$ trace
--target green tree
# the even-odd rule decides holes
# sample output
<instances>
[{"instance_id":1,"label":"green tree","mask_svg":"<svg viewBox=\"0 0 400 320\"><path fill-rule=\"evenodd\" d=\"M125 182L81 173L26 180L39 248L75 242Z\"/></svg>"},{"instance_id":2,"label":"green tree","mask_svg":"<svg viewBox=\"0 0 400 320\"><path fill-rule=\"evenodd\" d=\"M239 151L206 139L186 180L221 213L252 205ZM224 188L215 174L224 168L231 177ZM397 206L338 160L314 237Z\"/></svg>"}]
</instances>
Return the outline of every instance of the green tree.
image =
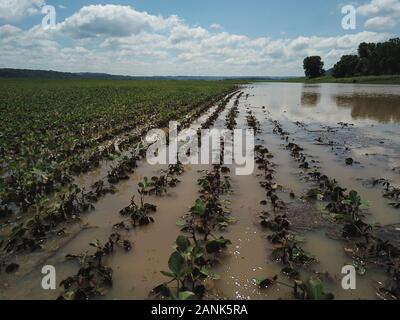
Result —
<instances>
[{"instance_id":1,"label":"green tree","mask_svg":"<svg viewBox=\"0 0 400 320\"><path fill-rule=\"evenodd\" d=\"M333 70L333 76L338 78L345 77L351 77L355 75L356 75L358 65L359 65L360 60L358 56L356 55L346 55L342 56L339 62L334 65Z\"/></svg>"},{"instance_id":2,"label":"green tree","mask_svg":"<svg viewBox=\"0 0 400 320\"><path fill-rule=\"evenodd\" d=\"M319 77L325 74L325 70L323 69L324 65L324 64L320 56L311 56L304 59L303 65L306 77L313 78Z\"/></svg>"},{"instance_id":3,"label":"green tree","mask_svg":"<svg viewBox=\"0 0 400 320\"><path fill-rule=\"evenodd\" d=\"M364 76L369 75L389 75L400 74L400 38L394 38L385 42L377 43L361 43L358 48L358 56L354 55L348 55L342 56L339 62L333 67L333 77L348 77L356 75L360 75Z\"/></svg>"},{"instance_id":4,"label":"green tree","mask_svg":"<svg viewBox=\"0 0 400 320\"><path fill-rule=\"evenodd\" d=\"M386 42L378 43L364 43L360 44L358 52L360 57L360 63L358 67L358 70L361 75L373 75L392 74L396 74L400 73L400 39L398 38L396 39L392 39Z\"/></svg>"}]
</instances>

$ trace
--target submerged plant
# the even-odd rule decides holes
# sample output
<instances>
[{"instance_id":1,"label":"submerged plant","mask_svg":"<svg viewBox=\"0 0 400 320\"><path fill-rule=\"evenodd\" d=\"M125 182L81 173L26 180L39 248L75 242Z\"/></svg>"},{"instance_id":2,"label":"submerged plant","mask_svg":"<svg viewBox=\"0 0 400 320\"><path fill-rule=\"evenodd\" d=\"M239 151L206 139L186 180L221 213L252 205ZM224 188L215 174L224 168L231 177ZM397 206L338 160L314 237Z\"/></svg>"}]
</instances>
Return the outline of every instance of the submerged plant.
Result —
<instances>
[{"instance_id":1,"label":"submerged plant","mask_svg":"<svg viewBox=\"0 0 400 320\"><path fill-rule=\"evenodd\" d=\"M215 165L212 171L204 173L206 174L198 180L198 185L202 187L201 193L204 194L219 196L221 194L229 192L231 188L230 177L223 174L230 172L229 168L220 166L221 165Z\"/></svg>"},{"instance_id":2,"label":"submerged plant","mask_svg":"<svg viewBox=\"0 0 400 320\"><path fill-rule=\"evenodd\" d=\"M64 291L58 298L60 300L87 300L94 297L104 295L107 291L108 288L112 286L112 269L104 265L104 258L114 252L116 246L122 246L126 252L131 250L131 243L127 240L121 240L121 236L118 234L112 234L104 246L97 240L89 244L97 250L92 254L86 253L78 255L67 255L66 259L78 261L80 268L76 275L68 277L60 282L60 286L63 287Z\"/></svg>"},{"instance_id":3,"label":"submerged plant","mask_svg":"<svg viewBox=\"0 0 400 320\"><path fill-rule=\"evenodd\" d=\"M261 125L259 121L257 119L250 110L249 112L248 110L247 122L249 127L254 130L255 134L260 133L261 131Z\"/></svg>"},{"instance_id":4,"label":"submerged plant","mask_svg":"<svg viewBox=\"0 0 400 320\"><path fill-rule=\"evenodd\" d=\"M318 278L312 277L305 282L299 280L295 281L294 294L296 298L303 300L334 300L334 295L331 293L325 293L324 290L322 281Z\"/></svg>"},{"instance_id":5,"label":"submerged plant","mask_svg":"<svg viewBox=\"0 0 400 320\"><path fill-rule=\"evenodd\" d=\"M133 227L142 226L147 225L154 222L154 218L149 215L157 211L157 207L149 203L145 203L143 198L143 194L141 194L141 201L139 205L135 202L134 196L132 197L130 205L121 210L120 213L123 216L129 216L131 220Z\"/></svg>"},{"instance_id":6,"label":"submerged plant","mask_svg":"<svg viewBox=\"0 0 400 320\"><path fill-rule=\"evenodd\" d=\"M116 188L112 185L108 186L109 187L105 186L105 182L103 180L99 180L92 185L92 191L91 191L86 195L89 200L95 202L96 202L102 197L108 194L113 194L116 192Z\"/></svg>"},{"instance_id":7,"label":"submerged plant","mask_svg":"<svg viewBox=\"0 0 400 320\"><path fill-rule=\"evenodd\" d=\"M173 164L169 165L167 174L168 173L170 176L177 175L181 175L183 174L185 170L183 164L179 161L175 164Z\"/></svg>"},{"instance_id":8,"label":"submerged plant","mask_svg":"<svg viewBox=\"0 0 400 320\"><path fill-rule=\"evenodd\" d=\"M125 156L121 159L119 163L112 167L111 168L110 172L108 172L108 182L114 184L118 183L121 180L128 180L129 178L129 174L134 172L134 170L137 166L137 156L133 154L129 155L131 156Z\"/></svg>"},{"instance_id":9,"label":"submerged plant","mask_svg":"<svg viewBox=\"0 0 400 320\"><path fill-rule=\"evenodd\" d=\"M273 286L280 285L293 289L293 298L301 300L334 300L335 296L331 293L326 293L324 289L322 281L316 277L311 277L304 281L297 279L293 281L293 285L283 282L278 279L278 275L271 278L267 277L258 277L253 279L256 285L261 289L267 289Z\"/></svg>"},{"instance_id":10,"label":"submerged plant","mask_svg":"<svg viewBox=\"0 0 400 320\"><path fill-rule=\"evenodd\" d=\"M383 197L384 197L393 201L389 203L391 206L397 209L400 209L400 188L395 188L393 187L390 191L388 186L387 190L384 194Z\"/></svg>"},{"instance_id":11,"label":"submerged plant","mask_svg":"<svg viewBox=\"0 0 400 320\"><path fill-rule=\"evenodd\" d=\"M171 279L170 281L154 288L151 293L153 295L174 300L187 300L195 297L201 299L206 291L205 280L217 280L221 277L211 272L209 268L209 262L204 258L205 254L204 249L197 244L192 243L186 236L179 236L176 241L175 251L171 255L168 262L169 270L160 272L165 276ZM171 288L173 284L175 284L175 288Z\"/></svg>"},{"instance_id":12,"label":"submerged plant","mask_svg":"<svg viewBox=\"0 0 400 320\"><path fill-rule=\"evenodd\" d=\"M237 124L236 119L239 113L239 107L238 109L240 99L243 95L245 93L241 92L237 97L234 103L234 105L231 109L226 117L226 125L227 129L232 130L234 130Z\"/></svg>"}]
</instances>

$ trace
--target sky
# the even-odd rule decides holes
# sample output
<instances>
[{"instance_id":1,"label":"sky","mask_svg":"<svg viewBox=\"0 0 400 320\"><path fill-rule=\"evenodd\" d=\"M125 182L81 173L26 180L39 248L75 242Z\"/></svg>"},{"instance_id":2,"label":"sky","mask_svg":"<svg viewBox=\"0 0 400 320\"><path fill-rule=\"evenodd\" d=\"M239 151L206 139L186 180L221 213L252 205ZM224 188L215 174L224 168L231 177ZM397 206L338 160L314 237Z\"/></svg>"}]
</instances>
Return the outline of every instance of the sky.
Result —
<instances>
[{"instance_id":1,"label":"sky","mask_svg":"<svg viewBox=\"0 0 400 320\"><path fill-rule=\"evenodd\" d=\"M311 55L320 55L329 69L343 54L356 54L359 43L384 41L400 35L400 0L361 0L357 1L335 0L187 0L76 0L72 1L52 0L0 0L0 67L38 69L77 72L102 72L116 74L144 76L166 75L219 76L297 76L303 73L302 62L305 57ZM356 29L345 29L341 26L344 15L341 8L349 4L356 10ZM50 29L43 25L42 20L49 22L42 10L46 5L54 7L56 15Z\"/></svg>"}]
</instances>

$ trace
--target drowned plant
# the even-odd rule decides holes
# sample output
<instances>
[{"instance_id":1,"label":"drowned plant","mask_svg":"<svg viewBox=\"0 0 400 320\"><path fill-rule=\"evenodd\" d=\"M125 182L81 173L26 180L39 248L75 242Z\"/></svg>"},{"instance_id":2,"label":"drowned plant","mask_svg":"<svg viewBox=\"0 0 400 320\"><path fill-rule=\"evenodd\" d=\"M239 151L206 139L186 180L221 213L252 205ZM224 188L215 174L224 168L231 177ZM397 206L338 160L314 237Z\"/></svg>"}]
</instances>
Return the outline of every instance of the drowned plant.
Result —
<instances>
[{"instance_id":1,"label":"drowned plant","mask_svg":"<svg viewBox=\"0 0 400 320\"><path fill-rule=\"evenodd\" d=\"M78 272L73 276L68 277L61 281L60 285L64 291L58 298L60 300L86 300L105 295L107 291L112 285L112 269L104 264L106 257L113 253L116 247L121 247L126 251L130 251L132 247L130 241L121 239L120 235L116 233L110 236L106 244L103 245L97 240L91 243L90 246L95 248L95 252L91 254L87 252L79 255L68 255L65 257L69 260L74 260L78 262L79 266Z\"/></svg>"},{"instance_id":2,"label":"drowned plant","mask_svg":"<svg viewBox=\"0 0 400 320\"><path fill-rule=\"evenodd\" d=\"M3 120L0 126L0 174L0 219L20 216L26 213L41 200L57 192L61 192L73 182L73 176L90 171L100 166L103 160L120 157L151 128L160 127L172 119L181 119L184 126L188 125L199 115L221 99L235 90L235 86L224 82L204 83L182 82L173 84L164 81L120 83L91 80L77 86L75 81L41 82L17 81L3 82L0 97ZM110 183L115 183L126 178L134 170L136 158L128 154L126 159L120 159L114 164L107 177ZM90 196L94 202L97 195Z\"/></svg>"},{"instance_id":3,"label":"drowned plant","mask_svg":"<svg viewBox=\"0 0 400 320\"><path fill-rule=\"evenodd\" d=\"M239 108L238 108L241 96L242 97L244 93L245 92L241 92L236 98L234 105L231 109L226 117L226 125L227 129L232 130L233 130L236 128L237 124L236 119L239 113Z\"/></svg>"},{"instance_id":4,"label":"drowned plant","mask_svg":"<svg viewBox=\"0 0 400 320\"><path fill-rule=\"evenodd\" d=\"M132 197L130 205L121 210L120 213L123 216L128 216L133 226L134 227L147 225L154 222L154 218L149 214L156 212L157 207L151 204L144 202L144 193L140 193L140 202L138 205L135 201L135 196Z\"/></svg>"},{"instance_id":5,"label":"drowned plant","mask_svg":"<svg viewBox=\"0 0 400 320\"><path fill-rule=\"evenodd\" d=\"M260 181L260 186L265 189L267 199L260 203L265 205L269 203L273 210L272 214L266 211L262 212L260 216L260 222L261 226L270 232L267 238L274 246L270 257L283 265L281 273L286 276L295 281L299 281L299 268L304 268L313 263L316 262L315 258L302 249L301 244L301 239L295 233L291 231L291 224L283 211L286 207L285 203L279 199L277 191L281 188L274 183L274 175L273 164L271 160L273 157L267 148L258 144L255 148L255 161L262 173L260 176L264 179ZM265 288L275 284L277 281L277 277L271 278L262 278L256 279L257 285L261 288ZM293 288L296 296L296 283Z\"/></svg>"},{"instance_id":6,"label":"drowned plant","mask_svg":"<svg viewBox=\"0 0 400 320\"><path fill-rule=\"evenodd\" d=\"M205 280L218 280L219 276L213 273L210 269L210 262L207 260L205 251L200 245L190 241L190 239L184 236L178 236L176 243L175 250L171 255L168 262L169 270L160 272L171 280L158 286L152 290L151 294L155 296L175 300L186 300L194 298L199 299L203 298L206 291Z\"/></svg>"},{"instance_id":7,"label":"drowned plant","mask_svg":"<svg viewBox=\"0 0 400 320\"><path fill-rule=\"evenodd\" d=\"M231 242L223 237L215 234L217 232L225 229L232 220L222 204L221 196L228 193L231 187L228 175L229 169L215 164L212 171L206 171L203 176L198 181L201 195L190 209L188 214L178 221L177 225L181 227L181 231L189 236L179 236L176 241L176 249L169 258L168 264L170 271L161 271L164 276L171 278L171 280L158 286L152 290L151 294L160 297L176 300L185 300L193 298L202 299L206 291L206 280L215 280L220 277L211 272L210 268L218 261L217 257Z\"/></svg>"},{"instance_id":8,"label":"drowned plant","mask_svg":"<svg viewBox=\"0 0 400 320\"><path fill-rule=\"evenodd\" d=\"M353 264L360 274L365 274L367 265L373 265L384 269L387 274L387 280L377 286L377 296L383 299L400 299L399 280L399 276L400 253L399 249L388 240L384 240L377 234L372 226L363 221L364 215L364 210L368 208L368 204L362 200L359 194L353 190L347 193L346 189L340 187L337 181L322 174L316 170L307 173L309 179L315 181L317 185L315 189L310 189L304 199L311 200L323 201L328 204L324 206L322 211L332 217L334 221L340 222L343 227L341 237L349 241L344 251L353 259ZM291 156L301 163L300 167L307 169L308 165L307 159L303 152L303 148L294 143L289 143L289 134L285 132L279 122L271 120L274 125L274 133L278 134L288 143L287 149L291 150ZM394 200L396 201L390 204L395 207L398 200L398 190L391 186L390 182L384 179L377 179L372 182L373 187L381 183L385 189L384 197ZM274 222L263 220L263 224L275 226ZM303 286L303 296L305 291L308 288Z\"/></svg>"}]
</instances>

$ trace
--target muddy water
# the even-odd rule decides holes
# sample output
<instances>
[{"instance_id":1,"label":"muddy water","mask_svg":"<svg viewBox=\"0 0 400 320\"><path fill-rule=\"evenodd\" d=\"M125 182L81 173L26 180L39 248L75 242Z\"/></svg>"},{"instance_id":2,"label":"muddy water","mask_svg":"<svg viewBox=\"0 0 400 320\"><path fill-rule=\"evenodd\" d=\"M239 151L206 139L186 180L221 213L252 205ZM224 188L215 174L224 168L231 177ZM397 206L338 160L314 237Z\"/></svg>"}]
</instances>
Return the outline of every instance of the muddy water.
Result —
<instances>
[{"instance_id":1,"label":"muddy water","mask_svg":"<svg viewBox=\"0 0 400 320\"><path fill-rule=\"evenodd\" d=\"M275 156L274 162L278 164L276 171L276 180L286 188L291 189L298 195L304 194L308 184L301 179L302 175L297 163L291 160L285 147L285 142L271 133L272 128L267 118L279 120L285 130L290 133L290 137L304 148L306 156L316 162L312 165L325 174L335 179L344 187L358 191L364 200L368 201L369 206L367 222L383 225L400 223L400 211L388 206L388 201L383 198L381 189L368 187L365 182L373 178L384 178L389 180L395 185L400 185L400 177L394 169L400 164L400 86L340 85L333 84L313 85L291 84L255 84L244 91L250 94L248 104L261 122L263 131L259 138ZM359 276L357 280L357 291L343 291L340 286L342 266L351 263L351 259L344 254L343 243L328 238L323 230L315 232L307 232L303 234L305 241L303 247L317 258L319 262L314 268L318 273L329 273L325 282L327 289L334 293L338 299L375 299L374 285L385 278L383 273L372 269L364 276ZM349 156L359 163L353 166L346 166L345 161ZM327 134L327 128L336 128ZM302 122L301 127L295 122ZM343 127L341 123L350 124ZM331 140L335 142L332 147Z\"/></svg>"},{"instance_id":2,"label":"muddy water","mask_svg":"<svg viewBox=\"0 0 400 320\"><path fill-rule=\"evenodd\" d=\"M201 174L199 171L209 169L209 166L186 166L184 175L178 177L181 182L176 188L170 189L167 196L162 197L148 196L145 201L157 205L157 212L153 215L155 223L147 226L134 229L129 232L117 231L133 243L133 250L127 254L121 250L107 260L107 265L113 269L113 286L105 298L110 299L148 299L151 289L167 280L159 271L168 269L167 265L168 259L173 250L172 247L179 232L176 222L179 218L185 215L198 197L197 181ZM145 177L157 176L168 167L164 165L153 166L142 160L137 169L130 179L117 185L118 192L112 195L108 195L95 204L96 210L83 217L81 224L84 228L53 255L41 262L40 266L35 266L32 272L14 283L10 283L10 287L6 292L2 292L2 297L9 299L55 299L60 294L60 290L46 291L41 288L41 275L40 271L42 265L52 265L57 269L57 282L78 272L76 264L65 260L66 254L79 254L87 251L92 252L88 244L97 239L104 243L113 232L113 226L125 219L118 214L120 210L129 205L132 195L138 199L137 184ZM105 177L113 163L109 162L102 165L100 169L80 177L75 181L78 185L88 187L100 179ZM196 131L217 107L213 107L190 126ZM233 104L233 99L226 108L231 108Z\"/></svg>"},{"instance_id":3,"label":"muddy water","mask_svg":"<svg viewBox=\"0 0 400 320\"><path fill-rule=\"evenodd\" d=\"M324 173L337 179L342 185L359 191L364 198L369 201L373 214L370 218L370 222L387 224L399 222L399 212L386 205L387 201L382 198L379 190L366 187L365 180L373 178L386 178L396 185L400 184L400 177L393 169L400 165L400 86L323 84L319 85L289 84L259 84L253 86L249 91L252 95L249 99L250 104L255 107L266 106L273 119L279 120L295 140L304 148L306 153L322 163ZM349 128L339 129L334 133L326 134L326 127L337 128L340 122L350 124ZM353 166L344 166L345 160L349 156L360 163ZM306 129L300 128L293 123L298 121L306 124ZM336 143L334 147L325 145L332 140ZM322 144L315 141L322 136ZM259 109L260 118L262 113Z\"/></svg>"},{"instance_id":4,"label":"muddy water","mask_svg":"<svg viewBox=\"0 0 400 320\"><path fill-rule=\"evenodd\" d=\"M246 112L251 109L261 123L262 131L257 137L256 143L266 146L274 156L275 182L283 187L279 195L289 206L294 206L298 199L311 185L303 179L302 171L285 148L285 142L271 132L273 127L268 118L278 119L294 140L302 146L315 167L332 178L336 178L342 186L356 190L369 202L368 221L382 225L400 223L400 211L388 206L388 201L383 198L380 189L367 186L365 180L382 177L400 185L400 175L392 169L400 165L400 86L342 85L314 85L267 83L248 85L243 90L249 97L242 96L239 106L238 128L247 128ZM233 192L227 198L232 215L238 221L231 225L224 236L233 242L214 271L221 275L221 280L215 283L214 293L218 298L239 299L292 299L291 290L279 284L266 290L260 290L254 285L253 277L272 277L279 274L282 266L270 259L272 246L266 238L267 234L259 225L259 213L267 208L261 206L260 201L265 199L265 192L259 185L259 179L257 169L251 176L234 176L235 167L231 165ZM167 280L159 272L167 269L167 263L174 241L179 233L176 220L188 212L198 196L197 180L206 166L186 166L186 172L180 177L181 183L164 197L148 197L147 201L158 206L158 210L154 215L155 223L129 232L119 232L134 243L131 252L118 251L107 259L107 265L113 268L113 286L104 299L146 299L151 289ZM123 220L117 212L129 204L132 195L137 195L137 183L144 177L159 175L164 166L151 166L143 161L129 180L117 185L117 194L108 195L97 203L95 211L85 216L81 224L87 226L54 254L42 262L56 266L58 281L77 272L76 264L65 260L65 254L75 254L90 250L88 244L95 239L105 242L113 231L111 226ZM340 286L342 266L351 262L343 250L344 243L327 238L324 229L313 231L299 231L304 238L303 247L320 261L304 274L326 274L324 281L327 290L334 293L338 299L375 299L374 283L385 279L383 272L371 269L357 279L357 291L343 291ZM40 268L34 268L30 274L11 285L1 296L8 299L16 298L55 299L60 291L43 291L40 286L41 277ZM89 185L106 175L110 163L93 173L82 176L77 182L81 185ZM215 128L224 128L226 115L233 104L233 99L215 123ZM346 166L344 160L349 157L354 158L358 163L353 166ZM192 125L195 130L207 117L211 110ZM292 190L297 198L292 201L288 195ZM354 124L343 128L338 123ZM334 132L328 132L327 127L334 128ZM299 121L303 126L295 125Z\"/></svg>"}]
</instances>

